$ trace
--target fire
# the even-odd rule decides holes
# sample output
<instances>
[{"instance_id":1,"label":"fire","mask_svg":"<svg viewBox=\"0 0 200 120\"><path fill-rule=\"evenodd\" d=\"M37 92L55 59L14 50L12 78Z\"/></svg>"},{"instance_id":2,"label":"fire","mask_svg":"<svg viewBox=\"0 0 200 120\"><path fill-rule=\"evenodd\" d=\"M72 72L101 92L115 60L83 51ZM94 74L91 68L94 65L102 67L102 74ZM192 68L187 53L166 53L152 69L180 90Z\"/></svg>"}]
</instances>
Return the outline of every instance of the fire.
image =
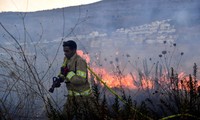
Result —
<instances>
[{"instance_id":1,"label":"fire","mask_svg":"<svg viewBox=\"0 0 200 120\"><path fill-rule=\"evenodd\" d=\"M106 85L112 88L120 88L137 89L141 89L139 88L146 89L153 89L155 86L155 78L148 77L144 76L138 77L135 75L129 74L121 75L117 75L111 72L109 72L106 68L98 67L100 66L93 65L91 67L96 74L106 83ZM189 90L188 84L189 78L190 77L183 72L182 72L178 74L178 89L185 89ZM170 82L170 78L166 78L167 74L165 74L159 78L158 79L159 84L162 86L170 85L171 87L175 87L175 86L171 84L174 84ZM88 54L84 54L84 52L80 50L77 50L77 54L84 58L89 65L90 61L90 58ZM199 86L200 86L200 82L198 79L196 85Z\"/></svg>"},{"instance_id":2,"label":"fire","mask_svg":"<svg viewBox=\"0 0 200 120\"><path fill-rule=\"evenodd\" d=\"M182 72L178 75L178 78L182 81L179 81L178 85L179 83L179 89L186 89L188 92L190 89L189 85L190 87L190 76L185 74L186 73ZM191 75L191 80L193 81L191 81L194 86L196 85L196 87L200 86L200 80L196 79L195 81L194 76Z\"/></svg>"},{"instance_id":3,"label":"fire","mask_svg":"<svg viewBox=\"0 0 200 120\"><path fill-rule=\"evenodd\" d=\"M123 87L122 88L135 89L140 89L138 88L147 89L152 89L154 85L153 84L153 80L152 82L151 78L142 77L140 80L135 76L137 75L128 74L122 75L118 75L111 73L110 73L104 68L95 67L94 69L93 67L94 72L98 74L107 85L112 88L116 88L115 87L119 88Z\"/></svg>"},{"instance_id":4,"label":"fire","mask_svg":"<svg viewBox=\"0 0 200 120\"><path fill-rule=\"evenodd\" d=\"M117 77L117 76L113 74L108 72L106 69L102 68L100 68L96 66L97 67L92 67L95 73L97 73L109 87L113 88L116 87L120 87L132 89L137 89L137 86L134 85L133 81L135 77L134 78L130 75L126 75L119 77ZM86 60L87 64L88 63L90 62L90 58L88 54L83 54L85 53L81 50L77 50L77 54L79 55Z\"/></svg>"},{"instance_id":5,"label":"fire","mask_svg":"<svg viewBox=\"0 0 200 120\"><path fill-rule=\"evenodd\" d=\"M145 88L143 89L148 88L149 89L153 89L154 85L154 84L151 78L147 78L143 77L141 81L141 84L142 88Z\"/></svg>"},{"instance_id":6,"label":"fire","mask_svg":"<svg viewBox=\"0 0 200 120\"><path fill-rule=\"evenodd\" d=\"M87 64L88 63L90 62L90 58L88 54L83 54L85 53L81 50L77 50L77 54L86 60Z\"/></svg>"},{"instance_id":7,"label":"fire","mask_svg":"<svg viewBox=\"0 0 200 120\"><path fill-rule=\"evenodd\" d=\"M107 85L112 88L116 87L121 88L119 87L133 89L137 89L137 86L134 85L133 80L134 80L131 75L117 76L113 74L108 72L106 69L102 68L93 68L94 72L98 74Z\"/></svg>"}]
</instances>

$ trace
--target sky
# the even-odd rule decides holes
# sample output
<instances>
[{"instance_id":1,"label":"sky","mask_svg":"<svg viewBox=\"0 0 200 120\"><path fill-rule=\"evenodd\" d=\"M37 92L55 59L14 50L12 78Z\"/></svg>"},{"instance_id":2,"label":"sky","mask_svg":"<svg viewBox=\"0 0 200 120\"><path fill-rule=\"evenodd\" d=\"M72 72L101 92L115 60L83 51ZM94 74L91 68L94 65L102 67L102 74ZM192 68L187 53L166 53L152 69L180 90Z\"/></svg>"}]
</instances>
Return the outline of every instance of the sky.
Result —
<instances>
[{"instance_id":1,"label":"sky","mask_svg":"<svg viewBox=\"0 0 200 120\"><path fill-rule=\"evenodd\" d=\"M0 0L0 12L11 12L9 11L18 12L31 12L44 10L58 8L73 6L88 4L100 1L102 0Z\"/></svg>"}]
</instances>

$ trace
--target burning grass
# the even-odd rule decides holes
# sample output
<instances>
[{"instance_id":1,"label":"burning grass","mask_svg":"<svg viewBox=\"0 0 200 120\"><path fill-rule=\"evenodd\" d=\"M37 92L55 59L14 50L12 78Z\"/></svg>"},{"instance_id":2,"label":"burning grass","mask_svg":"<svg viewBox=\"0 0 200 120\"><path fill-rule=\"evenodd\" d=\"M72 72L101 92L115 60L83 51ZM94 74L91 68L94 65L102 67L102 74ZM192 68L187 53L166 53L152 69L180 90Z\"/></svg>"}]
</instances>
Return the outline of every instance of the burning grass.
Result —
<instances>
[{"instance_id":1,"label":"burning grass","mask_svg":"<svg viewBox=\"0 0 200 120\"><path fill-rule=\"evenodd\" d=\"M194 63L194 73L187 76L181 77L177 75L174 71L172 67L169 76L165 76L165 80L162 75L160 78L155 78L154 81L158 81L157 85L149 85L145 86L135 89L131 89L127 87L122 85L118 86L118 85L114 87L110 86L118 95L114 95L107 88L99 83L101 82L94 77L96 76L91 75L91 79L94 81L93 88L93 92L95 97L95 101L98 103L96 107L99 113L99 117L92 119L104 119L108 120L112 119L121 120L134 119L138 120L149 119L172 119L169 117L173 117L175 119L199 119L200 105L200 87L197 83L196 75L197 67ZM163 79L167 82L165 84L161 83L164 82ZM144 77L141 77L143 81ZM153 79L150 80L153 81Z\"/></svg>"},{"instance_id":2,"label":"burning grass","mask_svg":"<svg viewBox=\"0 0 200 120\"><path fill-rule=\"evenodd\" d=\"M90 78L93 84L93 92L96 99L97 104L96 108L98 109L99 113L99 117L93 119L103 119L107 120L112 119L122 120L132 119L136 120L151 119L199 119L200 107L200 82L197 76L198 71L196 62L194 63L193 70L192 74L188 74L188 75L183 72L177 72L180 67L180 62L184 53L181 52L176 64L173 67L172 60L176 50L176 44L174 43L170 45L173 46L173 51L163 50L159 56L160 60L152 65L150 69L149 68L146 60L143 61L143 69L139 68L136 69L136 73L134 72L125 73L124 67L122 67L118 58L115 59L115 62L111 61L110 60L110 64L114 67L110 70L105 69L101 64L95 64L99 62L97 62L91 66L94 71L98 76L98 77L91 73ZM165 40L164 42L165 46L167 44Z\"/></svg>"}]
</instances>

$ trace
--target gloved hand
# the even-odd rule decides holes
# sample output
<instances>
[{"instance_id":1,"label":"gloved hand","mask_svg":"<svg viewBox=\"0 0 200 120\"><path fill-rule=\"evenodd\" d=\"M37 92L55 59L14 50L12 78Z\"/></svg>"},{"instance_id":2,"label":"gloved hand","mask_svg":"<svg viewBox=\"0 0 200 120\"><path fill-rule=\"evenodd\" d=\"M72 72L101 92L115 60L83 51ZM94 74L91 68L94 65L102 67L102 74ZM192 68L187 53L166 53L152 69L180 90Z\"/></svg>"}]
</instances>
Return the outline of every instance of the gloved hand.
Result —
<instances>
[{"instance_id":1,"label":"gloved hand","mask_svg":"<svg viewBox=\"0 0 200 120\"><path fill-rule=\"evenodd\" d=\"M61 67L61 73L64 77L65 76L68 74L69 70L67 67Z\"/></svg>"},{"instance_id":2,"label":"gloved hand","mask_svg":"<svg viewBox=\"0 0 200 120\"><path fill-rule=\"evenodd\" d=\"M69 83L71 82L67 80L64 75L60 74L58 77L58 78L60 82L60 83L65 81L65 83Z\"/></svg>"}]
</instances>

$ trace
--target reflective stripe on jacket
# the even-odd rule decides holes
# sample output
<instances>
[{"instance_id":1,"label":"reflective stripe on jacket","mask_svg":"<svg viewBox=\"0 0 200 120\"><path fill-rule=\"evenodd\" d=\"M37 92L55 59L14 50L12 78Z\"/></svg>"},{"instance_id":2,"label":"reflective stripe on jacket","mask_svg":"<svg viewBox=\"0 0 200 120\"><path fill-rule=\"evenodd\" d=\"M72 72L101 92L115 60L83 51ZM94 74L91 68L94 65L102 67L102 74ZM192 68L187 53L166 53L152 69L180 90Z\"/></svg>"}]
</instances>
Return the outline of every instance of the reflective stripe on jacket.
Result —
<instances>
[{"instance_id":1,"label":"reflective stripe on jacket","mask_svg":"<svg viewBox=\"0 0 200 120\"><path fill-rule=\"evenodd\" d=\"M68 90L68 95L71 96L82 96L80 95L84 96L88 96L93 92L91 91L93 90L89 89L87 90L86 90L82 92L78 92L70 90Z\"/></svg>"}]
</instances>

